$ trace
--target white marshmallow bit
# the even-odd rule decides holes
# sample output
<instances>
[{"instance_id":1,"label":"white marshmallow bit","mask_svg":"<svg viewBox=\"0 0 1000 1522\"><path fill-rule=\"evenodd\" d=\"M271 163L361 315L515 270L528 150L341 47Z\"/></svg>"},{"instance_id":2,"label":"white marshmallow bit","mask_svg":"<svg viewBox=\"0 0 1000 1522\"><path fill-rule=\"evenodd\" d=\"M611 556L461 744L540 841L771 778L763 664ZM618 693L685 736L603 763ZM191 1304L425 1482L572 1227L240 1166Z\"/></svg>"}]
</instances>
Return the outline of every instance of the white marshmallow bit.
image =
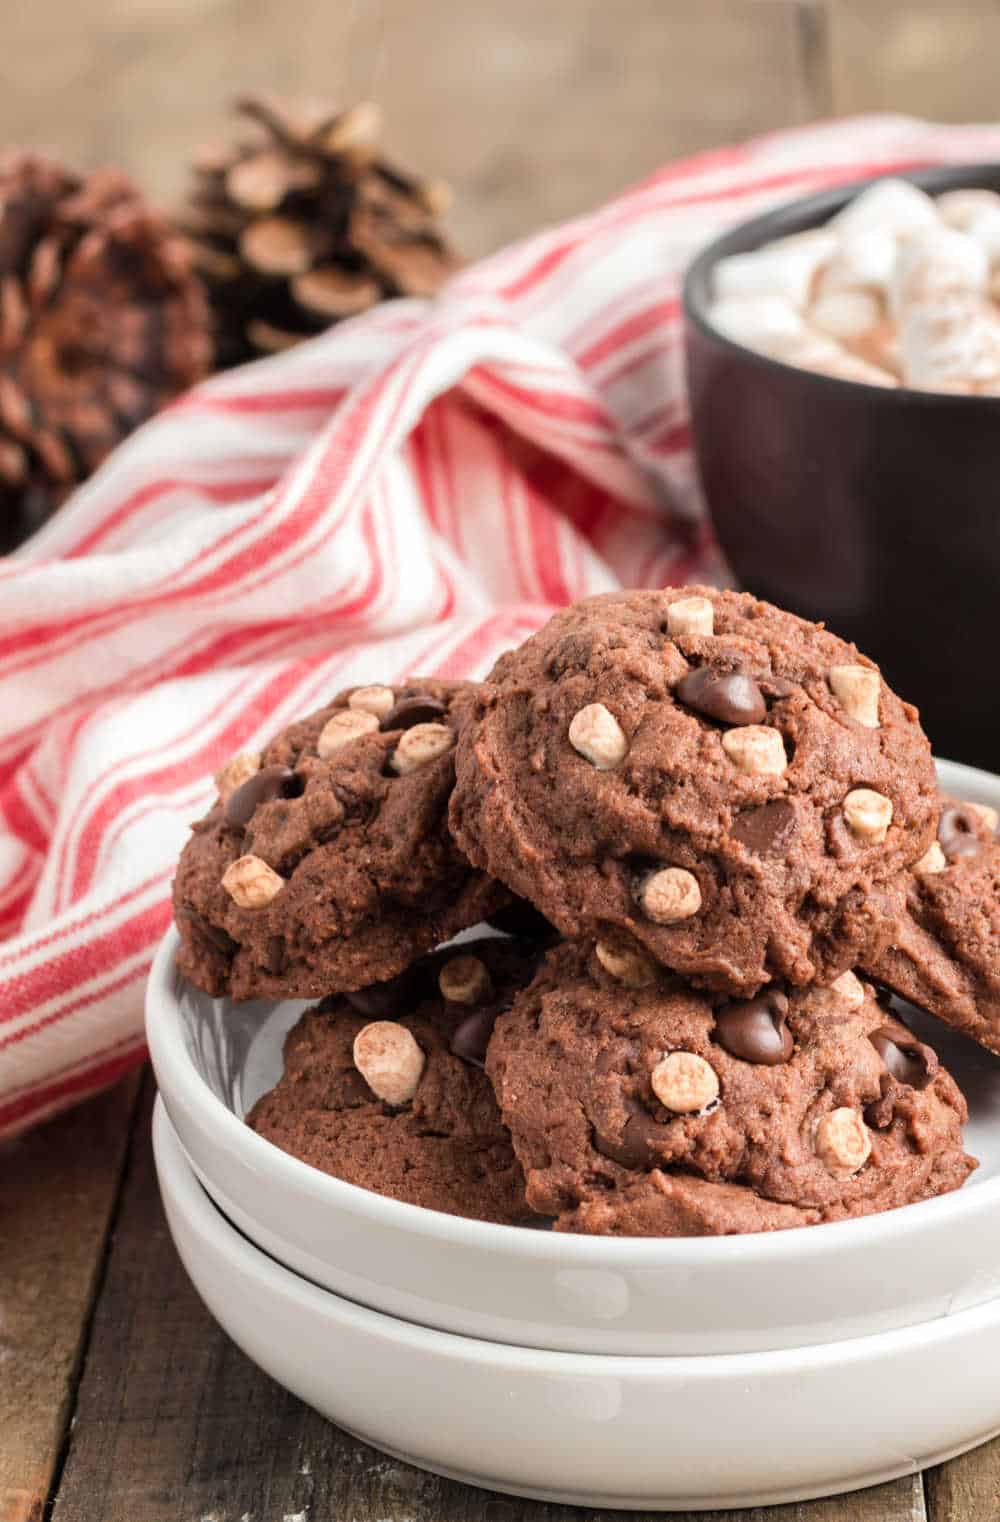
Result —
<instances>
[{"instance_id":1,"label":"white marshmallow bit","mask_svg":"<svg viewBox=\"0 0 1000 1522\"><path fill-rule=\"evenodd\" d=\"M875 328L882 317L882 304L878 297L868 291L843 289L827 291L819 296L809 309L808 316L810 323L821 331L836 339L847 340L855 339Z\"/></svg>"},{"instance_id":2,"label":"white marshmallow bit","mask_svg":"<svg viewBox=\"0 0 1000 1522\"><path fill-rule=\"evenodd\" d=\"M904 383L916 389L971 389L1000 377L1000 318L987 302L972 294L955 292L935 301L906 309L900 325L900 350Z\"/></svg>"},{"instance_id":3,"label":"white marshmallow bit","mask_svg":"<svg viewBox=\"0 0 1000 1522\"><path fill-rule=\"evenodd\" d=\"M834 1110L823 1117L817 1128L815 1142L817 1154L827 1171L836 1178L848 1179L861 1170L870 1156L872 1148L871 1135L860 1114L853 1109L843 1107Z\"/></svg>"},{"instance_id":4,"label":"white marshmallow bit","mask_svg":"<svg viewBox=\"0 0 1000 1522\"><path fill-rule=\"evenodd\" d=\"M406 1027L392 1021L375 1021L366 1026L358 1033L353 1044L353 1057L356 1068L375 1095L390 1105L397 1106L408 1103L415 1095L426 1064L425 1055L412 1034Z\"/></svg>"},{"instance_id":5,"label":"white marshmallow bit","mask_svg":"<svg viewBox=\"0 0 1000 1522\"><path fill-rule=\"evenodd\" d=\"M656 965L646 953L637 947L606 941L597 941L594 951L599 963L609 975L630 988L637 989L649 986L655 982L657 977Z\"/></svg>"},{"instance_id":6,"label":"white marshmallow bit","mask_svg":"<svg viewBox=\"0 0 1000 1522\"><path fill-rule=\"evenodd\" d=\"M321 759L327 759L340 749L367 734L373 733L379 729L379 719L372 713L367 711L345 708L334 713L324 726L317 740L317 752Z\"/></svg>"},{"instance_id":7,"label":"white marshmallow bit","mask_svg":"<svg viewBox=\"0 0 1000 1522\"><path fill-rule=\"evenodd\" d=\"M414 726L403 733L390 762L391 768L399 775L407 775L447 754L454 747L456 738L449 726L434 722L426 722Z\"/></svg>"},{"instance_id":8,"label":"white marshmallow bit","mask_svg":"<svg viewBox=\"0 0 1000 1522\"><path fill-rule=\"evenodd\" d=\"M621 764L628 752L628 741L617 720L604 704L594 703L586 706L575 714L569 726L568 737L574 749L598 770L610 770Z\"/></svg>"},{"instance_id":9,"label":"white marshmallow bit","mask_svg":"<svg viewBox=\"0 0 1000 1522\"><path fill-rule=\"evenodd\" d=\"M723 733L722 744L725 753L739 770L750 776L783 775L787 766L787 758L781 734L776 729L761 725L750 725L734 728Z\"/></svg>"},{"instance_id":10,"label":"white marshmallow bit","mask_svg":"<svg viewBox=\"0 0 1000 1522\"><path fill-rule=\"evenodd\" d=\"M805 306L816 271L835 252L837 237L826 229L815 229L775 241L756 250L722 259L713 269L713 294L717 298L764 296L779 296L799 308Z\"/></svg>"},{"instance_id":11,"label":"white marshmallow bit","mask_svg":"<svg viewBox=\"0 0 1000 1522\"><path fill-rule=\"evenodd\" d=\"M667 628L670 636L701 635L712 635L714 631L714 610L711 601L706 597L696 596L676 600L668 605L666 616Z\"/></svg>"},{"instance_id":12,"label":"white marshmallow bit","mask_svg":"<svg viewBox=\"0 0 1000 1522\"><path fill-rule=\"evenodd\" d=\"M947 869L948 863L942 848L938 841L934 841L923 855L914 865L913 872L917 875L934 875Z\"/></svg>"},{"instance_id":13,"label":"white marshmallow bit","mask_svg":"<svg viewBox=\"0 0 1000 1522\"><path fill-rule=\"evenodd\" d=\"M864 1001L864 987L853 971L846 971L837 978L830 984L830 988L849 1010L857 1009Z\"/></svg>"},{"instance_id":14,"label":"white marshmallow bit","mask_svg":"<svg viewBox=\"0 0 1000 1522\"><path fill-rule=\"evenodd\" d=\"M655 1096L664 1107L677 1114L695 1114L705 1111L718 1100L720 1089L719 1080L712 1066L703 1058L695 1053L677 1051L664 1056L652 1070L650 1082Z\"/></svg>"},{"instance_id":15,"label":"white marshmallow bit","mask_svg":"<svg viewBox=\"0 0 1000 1522\"><path fill-rule=\"evenodd\" d=\"M458 955L448 960L439 971L438 984L442 996L450 1002L471 1005L477 1004L490 993L491 981L487 966L478 958L471 955Z\"/></svg>"},{"instance_id":16,"label":"white marshmallow bit","mask_svg":"<svg viewBox=\"0 0 1000 1522\"><path fill-rule=\"evenodd\" d=\"M710 306L709 317L714 327L725 336L758 352L769 353L772 345L801 337L805 331L801 315L792 303L781 295L747 298L728 298L716 301Z\"/></svg>"},{"instance_id":17,"label":"white marshmallow bit","mask_svg":"<svg viewBox=\"0 0 1000 1522\"><path fill-rule=\"evenodd\" d=\"M911 306L921 306L951 292L984 293L989 277L989 262L983 248L966 235L938 224L900 243L889 291L890 308L898 316Z\"/></svg>"},{"instance_id":18,"label":"white marshmallow bit","mask_svg":"<svg viewBox=\"0 0 1000 1522\"><path fill-rule=\"evenodd\" d=\"M934 202L926 193L908 181L886 177L865 190L839 212L830 225L842 237L873 229L896 236L909 235L921 228L935 225L938 220Z\"/></svg>"},{"instance_id":19,"label":"white marshmallow bit","mask_svg":"<svg viewBox=\"0 0 1000 1522\"><path fill-rule=\"evenodd\" d=\"M893 816L893 805L890 799L869 788L859 788L851 791L845 797L843 807L844 816L850 830L858 839L870 844L879 844L885 841Z\"/></svg>"},{"instance_id":20,"label":"white marshmallow bit","mask_svg":"<svg viewBox=\"0 0 1000 1522\"><path fill-rule=\"evenodd\" d=\"M886 294L895 267L898 241L892 230L872 227L844 237L827 265L823 268L818 281L818 291L867 289L873 293Z\"/></svg>"},{"instance_id":21,"label":"white marshmallow bit","mask_svg":"<svg viewBox=\"0 0 1000 1522\"><path fill-rule=\"evenodd\" d=\"M828 675L829 686L840 705L849 716L867 728L879 728L879 701L881 682L879 674L874 668L858 665L841 665L830 668Z\"/></svg>"},{"instance_id":22,"label":"white marshmallow bit","mask_svg":"<svg viewBox=\"0 0 1000 1522\"><path fill-rule=\"evenodd\" d=\"M656 924L670 924L692 917L700 911L702 904L702 896L699 884L693 874L682 868L668 867L652 873L642 884L638 893L639 902L646 916Z\"/></svg>"},{"instance_id":23,"label":"white marshmallow bit","mask_svg":"<svg viewBox=\"0 0 1000 1522\"><path fill-rule=\"evenodd\" d=\"M966 234L970 239L981 247L991 265L995 265L1000 259L1000 202L995 206L984 208L970 221L966 229Z\"/></svg>"},{"instance_id":24,"label":"white marshmallow bit","mask_svg":"<svg viewBox=\"0 0 1000 1522\"><path fill-rule=\"evenodd\" d=\"M373 714L380 720L388 714L395 704L395 695L391 687L380 685L370 685L357 688L348 698L348 707L353 710L357 710Z\"/></svg>"},{"instance_id":25,"label":"white marshmallow bit","mask_svg":"<svg viewBox=\"0 0 1000 1522\"><path fill-rule=\"evenodd\" d=\"M1000 197L995 192L982 188L966 188L947 192L937 197L935 202L939 215L946 224L964 232L980 213L991 210L1000 210Z\"/></svg>"}]
</instances>

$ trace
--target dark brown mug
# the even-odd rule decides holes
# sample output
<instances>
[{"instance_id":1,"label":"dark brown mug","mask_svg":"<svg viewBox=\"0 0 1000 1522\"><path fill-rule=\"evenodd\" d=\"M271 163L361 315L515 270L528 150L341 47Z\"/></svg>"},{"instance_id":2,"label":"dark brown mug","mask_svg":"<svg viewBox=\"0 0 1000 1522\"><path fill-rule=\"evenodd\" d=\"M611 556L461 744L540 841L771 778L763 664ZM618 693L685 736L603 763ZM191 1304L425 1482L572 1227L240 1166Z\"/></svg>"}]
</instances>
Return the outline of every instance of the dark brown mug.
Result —
<instances>
[{"instance_id":1,"label":"dark brown mug","mask_svg":"<svg viewBox=\"0 0 1000 1522\"><path fill-rule=\"evenodd\" d=\"M741 585L810 619L821 620L879 662L890 685L918 707L937 753L998 769L1000 765L1000 701L994 707L1000 603L1000 398L918 392L834 379L758 354L716 332L708 319L711 271L719 259L824 223L870 183L867 179L807 198L743 223L707 247L689 267L684 286L685 340L694 444L703 487L719 541ZM969 186L1000 190L1000 164L912 172L904 176L932 194Z\"/></svg>"}]
</instances>

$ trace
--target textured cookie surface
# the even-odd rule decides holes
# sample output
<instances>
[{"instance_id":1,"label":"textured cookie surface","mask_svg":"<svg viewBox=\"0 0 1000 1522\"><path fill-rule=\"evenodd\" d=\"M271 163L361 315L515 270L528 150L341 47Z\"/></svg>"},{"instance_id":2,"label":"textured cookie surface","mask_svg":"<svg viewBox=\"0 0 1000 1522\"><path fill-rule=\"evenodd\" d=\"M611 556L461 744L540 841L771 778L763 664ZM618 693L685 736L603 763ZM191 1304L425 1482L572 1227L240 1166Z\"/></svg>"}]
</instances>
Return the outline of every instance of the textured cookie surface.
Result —
<instances>
[{"instance_id":1,"label":"textured cookie surface","mask_svg":"<svg viewBox=\"0 0 1000 1522\"><path fill-rule=\"evenodd\" d=\"M538 952L495 938L422 960L393 985L332 997L304 1014L286 1038L284 1075L276 1087L256 1104L246 1120L258 1133L306 1163L353 1184L413 1204L471 1218L510 1223L529 1218L521 1173L481 1062L492 1021L533 973ZM407 1033L419 1051L413 1096L395 1105L379 1097L356 1065L355 1042L374 1022L387 1022ZM460 955L465 961L449 985L447 968ZM437 985L440 979L463 999L445 999ZM486 971L487 983L468 966L470 956Z\"/></svg>"},{"instance_id":2,"label":"textured cookie surface","mask_svg":"<svg viewBox=\"0 0 1000 1522\"><path fill-rule=\"evenodd\" d=\"M609 925L628 932L664 964L706 987L748 995L775 977L799 984L830 980L885 944L904 901L904 871L931 843L936 815L936 786L929 747L914 710L894 696L871 663L833 635L745 594L688 589L595 596L564 610L519 649L503 656L480 691L459 743L450 816L454 835L471 860L533 903L567 936L593 936Z\"/></svg>"},{"instance_id":3,"label":"textured cookie surface","mask_svg":"<svg viewBox=\"0 0 1000 1522\"><path fill-rule=\"evenodd\" d=\"M731 1001L698 992L618 946L565 943L550 952L537 977L496 1024L486 1064L526 1176L528 1203L566 1231L616 1235L708 1235L783 1229L883 1211L957 1188L975 1165L961 1146L966 1103L935 1055L877 1002L871 989L848 973L832 988L769 990L750 1001Z\"/></svg>"},{"instance_id":4,"label":"textured cookie surface","mask_svg":"<svg viewBox=\"0 0 1000 1522\"><path fill-rule=\"evenodd\" d=\"M870 974L913 1003L919 1005L993 1051L1000 1054L1000 849L994 811L945 797L942 806L937 845L910 876L906 911L889 946L866 964Z\"/></svg>"},{"instance_id":5,"label":"textured cookie surface","mask_svg":"<svg viewBox=\"0 0 1000 1522\"><path fill-rule=\"evenodd\" d=\"M281 732L260 756L238 757L219 775L220 799L198 826L183 851L174 885L174 911L183 946L178 962L186 977L209 993L236 997L321 997L334 990L358 988L392 977L416 957L483 918L508 900L506 892L468 864L448 833L446 815L454 777L454 740L472 689L467 685L428 680L403 688L349 689L327 707Z\"/></svg>"}]
</instances>

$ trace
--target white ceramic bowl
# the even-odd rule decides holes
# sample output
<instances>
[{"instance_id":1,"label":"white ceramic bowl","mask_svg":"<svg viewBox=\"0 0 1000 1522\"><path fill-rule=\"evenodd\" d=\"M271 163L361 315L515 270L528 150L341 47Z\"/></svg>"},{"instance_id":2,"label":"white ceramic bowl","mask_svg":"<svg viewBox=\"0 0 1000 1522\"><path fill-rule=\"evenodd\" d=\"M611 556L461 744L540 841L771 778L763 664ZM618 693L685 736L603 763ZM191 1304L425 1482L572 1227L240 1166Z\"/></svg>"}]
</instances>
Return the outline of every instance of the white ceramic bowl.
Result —
<instances>
[{"instance_id":1,"label":"white ceramic bowl","mask_svg":"<svg viewBox=\"0 0 1000 1522\"><path fill-rule=\"evenodd\" d=\"M932 1022L913 1019L951 1067L970 1100L969 1147L982 1166L959 1193L862 1220L746 1237L678 1240L612 1240L469 1222L380 1197L314 1170L263 1140L244 1125L241 1117L281 1073L281 1040L303 1005L217 1002L192 990L175 970L176 937L172 931L161 947L148 985L147 1032L156 1075L168 1112L199 1178L228 1218L275 1259L330 1290L366 1306L440 1330L525 1346L586 1353L669 1355L742 1353L853 1338L951 1315L1000 1295L1000 1060ZM941 762L941 785L956 795L1000 806L1000 778Z\"/></svg>"},{"instance_id":2,"label":"white ceramic bowl","mask_svg":"<svg viewBox=\"0 0 1000 1522\"><path fill-rule=\"evenodd\" d=\"M170 1229L188 1273L209 1309L238 1345L275 1379L326 1416L378 1447L434 1471L494 1489L589 1506L682 1510L791 1501L881 1482L942 1460L994 1434L1000 1425L1000 1386L994 1372L1000 1353L1000 1300L915 1329L815 1347L735 1356L657 1358L579 1355L520 1348L436 1332L355 1305L304 1280L263 1254L228 1223L200 1188L160 1104L153 1124L157 1166Z\"/></svg>"}]
</instances>

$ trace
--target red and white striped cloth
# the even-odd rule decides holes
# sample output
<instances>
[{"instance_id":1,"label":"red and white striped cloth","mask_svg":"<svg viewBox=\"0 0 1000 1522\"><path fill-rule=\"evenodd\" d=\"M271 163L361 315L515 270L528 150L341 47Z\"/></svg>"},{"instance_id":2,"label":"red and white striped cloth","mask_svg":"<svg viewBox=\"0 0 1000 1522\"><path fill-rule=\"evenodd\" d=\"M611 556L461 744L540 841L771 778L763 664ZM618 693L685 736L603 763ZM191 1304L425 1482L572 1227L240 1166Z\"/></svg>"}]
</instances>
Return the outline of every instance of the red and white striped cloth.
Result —
<instances>
[{"instance_id":1,"label":"red and white striped cloth","mask_svg":"<svg viewBox=\"0 0 1000 1522\"><path fill-rule=\"evenodd\" d=\"M190 822L210 805L214 768L353 682L397 679L408 673L476 674L542 622L553 605L606 588L713 577L719 569L693 480L680 343L679 276L695 249L730 223L816 187L923 162L1000 158L1000 128L944 128L882 116L787 132L669 166L598 212L532 238L458 275L436 303L394 302L290 353L207 382L133 437L30 544L0 565L0 1133L9 1135L106 1085L142 1058L142 989L156 944L170 923L169 882Z\"/></svg>"}]
</instances>

